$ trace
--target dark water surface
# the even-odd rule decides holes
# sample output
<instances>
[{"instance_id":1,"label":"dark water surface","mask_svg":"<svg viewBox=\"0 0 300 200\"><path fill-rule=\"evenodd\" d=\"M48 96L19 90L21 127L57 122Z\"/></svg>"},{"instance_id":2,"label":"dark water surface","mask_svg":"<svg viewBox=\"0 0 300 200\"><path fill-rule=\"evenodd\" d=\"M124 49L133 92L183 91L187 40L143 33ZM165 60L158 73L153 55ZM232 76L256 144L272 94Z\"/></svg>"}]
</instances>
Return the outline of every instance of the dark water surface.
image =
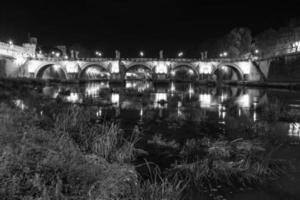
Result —
<instances>
[{"instance_id":1,"label":"dark water surface","mask_svg":"<svg viewBox=\"0 0 300 200\"><path fill-rule=\"evenodd\" d=\"M94 109L95 116L101 120L113 120L119 122L121 128L130 134L136 126L143 132L143 141L139 146L150 153L144 158L166 168L175 160L176 156L168 147L180 144L190 138L201 138L205 136L216 138L223 137L232 139L245 136L248 127L259 122L264 123L268 118L265 113L266 109L279 118L268 127L277 134L289 139L290 145L275 156L286 159L292 163L294 167L290 172L290 177L284 178L275 184L275 188L265 188L253 191L241 191L229 198L232 199L300 199L300 119L300 95L300 91L294 91L275 89L238 87L214 87L198 86L188 83L173 83L162 85L154 85L150 82L128 82L124 85L110 85L105 82L100 83L90 83L83 85L51 85L40 88L32 87L37 92L45 97L59 101L85 105L88 108ZM21 109L35 109L43 115L43 107L34 96L16 96L11 97L12 103ZM164 142L159 148L152 143L156 140Z\"/></svg>"}]
</instances>

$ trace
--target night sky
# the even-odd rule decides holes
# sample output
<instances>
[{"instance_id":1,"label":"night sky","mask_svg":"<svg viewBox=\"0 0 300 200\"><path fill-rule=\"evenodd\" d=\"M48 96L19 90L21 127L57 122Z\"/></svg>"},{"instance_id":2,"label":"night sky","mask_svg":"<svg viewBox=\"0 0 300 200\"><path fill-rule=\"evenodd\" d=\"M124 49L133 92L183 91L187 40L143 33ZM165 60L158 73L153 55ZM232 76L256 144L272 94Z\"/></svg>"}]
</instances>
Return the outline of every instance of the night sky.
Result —
<instances>
[{"instance_id":1,"label":"night sky","mask_svg":"<svg viewBox=\"0 0 300 200\"><path fill-rule=\"evenodd\" d=\"M123 56L132 57L136 56L139 50L144 50L147 57L156 57L160 49L164 50L166 55L171 57L181 50L192 56L197 54L196 50L201 42L223 36L233 28L239 26L248 27L256 34L270 27L277 28L284 25L290 17L296 17L300 6L282 1L263 3L263 1L244 1L236 2L209 0L195 1L154 0L150 1L134 0L111 0L103 1L97 0L75 1L57 0L49 1L42 0L35 2L31 1L13 2L15 1L1 2L0 15L0 41L6 41L11 38L17 43L21 43L27 40L28 33L38 38L39 45L80 44L90 49L98 49L104 52L104 56L113 56L114 49L119 49Z\"/></svg>"}]
</instances>

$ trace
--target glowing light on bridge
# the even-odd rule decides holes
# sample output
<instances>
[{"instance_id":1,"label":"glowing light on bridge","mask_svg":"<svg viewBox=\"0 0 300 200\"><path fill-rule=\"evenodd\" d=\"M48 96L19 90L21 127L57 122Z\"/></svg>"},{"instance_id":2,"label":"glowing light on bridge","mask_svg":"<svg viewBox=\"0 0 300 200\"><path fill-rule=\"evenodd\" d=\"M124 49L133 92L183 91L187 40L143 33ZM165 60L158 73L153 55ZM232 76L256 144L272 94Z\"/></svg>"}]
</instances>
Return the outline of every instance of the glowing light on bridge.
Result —
<instances>
[{"instance_id":1,"label":"glowing light on bridge","mask_svg":"<svg viewBox=\"0 0 300 200\"><path fill-rule=\"evenodd\" d=\"M113 63L112 61L111 72L114 73L119 73L119 62L118 61L114 61Z\"/></svg>"},{"instance_id":2,"label":"glowing light on bridge","mask_svg":"<svg viewBox=\"0 0 300 200\"><path fill-rule=\"evenodd\" d=\"M201 94L199 95L200 107L203 108L207 108L211 107L212 99L211 97L213 96L210 94Z\"/></svg>"},{"instance_id":3,"label":"glowing light on bridge","mask_svg":"<svg viewBox=\"0 0 300 200\"><path fill-rule=\"evenodd\" d=\"M202 74L210 74L212 71L212 65L210 63L206 63L202 62L201 64L200 62L199 73Z\"/></svg>"},{"instance_id":4,"label":"glowing light on bridge","mask_svg":"<svg viewBox=\"0 0 300 200\"><path fill-rule=\"evenodd\" d=\"M159 61L160 62L157 62L155 63L156 67L155 69L156 73L160 74L164 74L168 73L167 63Z\"/></svg>"},{"instance_id":5,"label":"glowing light on bridge","mask_svg":"<svg viewBox=\"0 0 300 200\"><path fill-rule=\"evenodd\" d=\"M53 64L53 68L55 71L59 71L60 67L60 66L55 64L54 66Z\"/></svg>"},{"instance_id":6,"label":"glowing light on bridge","mask_svg":"<svg viewBox=\"0 0 300 200\"><path fill-rule=\"evenodd\" d=\"M160 62L155 63L156 65L156 70L155 68L157 74L158 73L166 74L168 70L167 68L167 64L164 62L158 61Z\"/></svg>"},{"instance_id":7,"label":"glowing light on bridge","mask_svg":"<svg viewBox=\"0 0 300 200\"><path fill-rule=\"evenodd\" d=\"M113 105L114 103L114 107L119 107L120 99L120 97L118 93L112 93L111 97L111 101Z\"/></svg>"},{"instance_id":8,"label":"glowing light on bridge","mask_svg":"<svg viewBox=\"0 0 300 200\"><path fill-rule=\"evenodd\" d=\"M66 65L66 69L68 73L78 73L79 69L78 70L78 65L76 64L68 64L66 61L65 67Z\"/></svg>"},{"instance_id":9,"label":"glowing light on bridge","mask_svg":"<svg viewBox=\"0 0 300 200\"><path fill-rule=\"evenodd\" d=\"M24 64L26 61L26 59L22 56L18 55L17 57L16 55L15 61L14 59L15 64L19 66Z\"/></svg>"},{"instance_id":10,"label":"glowing light on bridge","mask_svg":"<svg viewBox=\"0 0 300 200\"><path fill-rule=\"evenodd\" d=\"M241 70L244 74L250 74L251 70L251 64L252 66L251 62L242 62L238 63L238 65Z\"/></svg>"},{"instance_id":11,"label":"glowing light on bridge","mask_svg":"<svg viewBox=\"0 0 300 200\"><path fill-rule=\"evenodd\" d=\"M35 71L38 67L38 63L36 62L32 63L29 63L28 68L28 72L31 73L35 73Z\"/></svg>"},{"instance_id":12,"label":"glowing light on bridge","mask_svg":"<svg viewBox=\"0 0 300 200\"><path fill-rule=\"evenodd\" d=\"M185 54L183 52L179 52L178 55L178 57L181 57Z\"/></svg>"}]
</instances>

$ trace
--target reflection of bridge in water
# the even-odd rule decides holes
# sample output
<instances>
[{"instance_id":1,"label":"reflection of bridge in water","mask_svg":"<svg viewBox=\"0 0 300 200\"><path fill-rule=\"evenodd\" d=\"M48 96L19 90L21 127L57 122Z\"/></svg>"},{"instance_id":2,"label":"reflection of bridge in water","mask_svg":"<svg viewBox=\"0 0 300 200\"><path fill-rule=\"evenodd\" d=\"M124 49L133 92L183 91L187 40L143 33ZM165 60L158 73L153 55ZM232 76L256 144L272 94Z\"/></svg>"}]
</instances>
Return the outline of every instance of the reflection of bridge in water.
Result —
<instances>
[{"instance_id":1,"label":"reflection of bridge in water","mask_svg":"<svg viewBox=\"0 0 300 200\"><path fill-rule=\"evenodd\" d=\"M221 88L197 87L192 84L186 83L170 83L168 87L153 87L152 82L143 82L137 83L131 82L122 87L117 86L113 87L109 86L108 82L100 83L88 83L84 85L72 86L61 85L47 86L40 90L45 96L55 99L73 104L82 104L90 110L98 119L107 119L108 116L118 119L127 120L137 123L156 123L156 120L162 120L167 123L190 121L195 123L202 122L210 122L217 123L221 125L234 126L232 123L239 123L242 121L247 124L262 120L264 117L260 110L274 100L274 95L259 89L252 89L241 87L225 87ZM29 96L17 99L13 99L13 104L23 110L35 108L36 97ZM299 123L285 123L285 126L279 125L279 127L284 128L286 133L293 137L299 137L300 133L299 128ZM37 112L43 114L44 110L37 110Z\"/></svg>"},{"instance_id":2,"label":"reflection of bridge in water","mask_svg":"<svg viewBox=\"0 0 300 200\"><path fill-rule=\"evenodd\" d=\"M242 113L250 115L250 111L266 102L266 98L265 94L254 90L236 87L213 88L201 87L196 87L192 84L177 84L173 82L169 84L169 87L153 87L152 82L127 82L125 87L121 88L110 88L108 82L103 82L101 83L89 83L82 87L75 88L71 86L49 86L44 88L43 91L44 95L54 98L59 98L66 102L92 105L98 107L101 111L106 109L133 110L143 114L148 110L173 110L179 113L178 110L184 110L188 107L191 107L196 110L200 110L218 114L219 118L225 118L227 110L226 107L228 104L237 106L236 114L241 115ZM256 120L257 116L252 116Z\"/></svg>"}]
</instances>

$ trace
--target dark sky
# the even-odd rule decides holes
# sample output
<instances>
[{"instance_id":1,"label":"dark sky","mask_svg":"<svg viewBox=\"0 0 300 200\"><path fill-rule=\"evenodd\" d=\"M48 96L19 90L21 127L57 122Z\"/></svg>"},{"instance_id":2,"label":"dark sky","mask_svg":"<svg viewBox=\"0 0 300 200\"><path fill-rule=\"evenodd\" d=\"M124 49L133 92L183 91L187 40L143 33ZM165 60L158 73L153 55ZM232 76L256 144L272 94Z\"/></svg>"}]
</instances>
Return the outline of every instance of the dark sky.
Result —
<instances>
[{"instance_id":1,"label":"dark sky","mask_svg":"<svg viewBox=\"0 0 300 200\"><path fill-rule=\"evenodd\" d=\"M239 26L249 27L254 34L271 27L277 28L283 25L292 17L296 17L300 6L284 1L269 2L259 1L233 1L201 0L196 1L154 0L150 1L138 0L110 0L104 1L98 0L84 0L80 1L72 0L48 0L32 1L26 0L18 2L6 0L6 2L1 1L0 10L0 40L5 41L11 38L18 43L26 41L28 31L33 36L38 37L39 43L45 45L70 44L79 43L91 49L99 49L107 56L112 56L114 49L120 49L123 56L135 56L139 50L144 50L148 56L157 56L158 49L163 49L170 57L180 50L192 53L202 41L222 36L227 33L233 28Z\"/></svg>"}]
</instances>

